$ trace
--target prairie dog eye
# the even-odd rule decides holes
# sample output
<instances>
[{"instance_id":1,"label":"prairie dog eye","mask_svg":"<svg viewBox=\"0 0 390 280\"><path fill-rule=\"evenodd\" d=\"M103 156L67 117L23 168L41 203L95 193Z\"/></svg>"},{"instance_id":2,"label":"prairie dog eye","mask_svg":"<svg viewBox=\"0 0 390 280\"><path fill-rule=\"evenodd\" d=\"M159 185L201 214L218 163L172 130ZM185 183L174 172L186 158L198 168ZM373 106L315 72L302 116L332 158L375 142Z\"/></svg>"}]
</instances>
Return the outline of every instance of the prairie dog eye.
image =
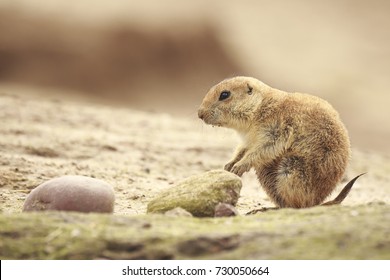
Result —
<instances>
[{"instance_id":1,"label":"prairie dog eye","mask_svg":"<svg viewBox=\"0 0 390 280\"><path fill-rule=\"evenodd\" d=\"M221 101L227 99L231 94L231 92L229 91L222 91L219 97L219 101Z\"/></svg>"}]
</instances>

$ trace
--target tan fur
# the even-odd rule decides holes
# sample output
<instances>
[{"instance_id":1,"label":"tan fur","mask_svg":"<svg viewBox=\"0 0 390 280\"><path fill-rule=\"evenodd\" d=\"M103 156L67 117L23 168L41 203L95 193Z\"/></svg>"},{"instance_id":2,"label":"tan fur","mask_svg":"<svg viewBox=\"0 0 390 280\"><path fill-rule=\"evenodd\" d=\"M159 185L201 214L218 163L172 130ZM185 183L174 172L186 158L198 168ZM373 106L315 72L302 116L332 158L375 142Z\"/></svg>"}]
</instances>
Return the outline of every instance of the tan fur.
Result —
<instances>
[{"instance_id":1,"label":"tan fur","mask_svg":"<svg viewBox=\"0 0 390 280\"><path fill-rule=\"evenodd\" d=\"M321 204L334 189L344 174L350 155L350 144L347 132L337 113L328 102L312 95L297 93L288 93L270 87L254 78L246 77L235 77L221 82L210 89L199 108L198 115L205 123L234 129L242 136L243 142L230 162L225 165L225 169L240 176L244 173L254 168L262 186L274 203L280 207L291 207L296 208L309 207ZM224 100L218 100L222 91L230 91L230 97Z\"/></svg>"}]
</instances>

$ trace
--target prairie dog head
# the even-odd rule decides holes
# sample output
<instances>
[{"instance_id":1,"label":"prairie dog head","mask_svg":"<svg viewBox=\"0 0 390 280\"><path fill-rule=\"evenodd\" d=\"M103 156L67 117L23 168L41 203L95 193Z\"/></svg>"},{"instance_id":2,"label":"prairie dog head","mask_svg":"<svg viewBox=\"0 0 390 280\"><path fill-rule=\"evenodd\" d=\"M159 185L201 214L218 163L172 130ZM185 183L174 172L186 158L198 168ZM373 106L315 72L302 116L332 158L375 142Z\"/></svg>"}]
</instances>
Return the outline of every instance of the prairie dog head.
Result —
<instances>
[{"instance_id":1,"label":"prairie dog head","mask_svg":"<svg viewBox=\"0 0 390 280\"><path fill-rule=\"evenodd\" d=\"M198 116L207 124L240 130L250 125L250 121L254 114L254 112L261 102L263 94L269 87L256 79L248 77L236 77L224 80L211 88L206 95L198 111Z\"/></svg>"}]
</instances>

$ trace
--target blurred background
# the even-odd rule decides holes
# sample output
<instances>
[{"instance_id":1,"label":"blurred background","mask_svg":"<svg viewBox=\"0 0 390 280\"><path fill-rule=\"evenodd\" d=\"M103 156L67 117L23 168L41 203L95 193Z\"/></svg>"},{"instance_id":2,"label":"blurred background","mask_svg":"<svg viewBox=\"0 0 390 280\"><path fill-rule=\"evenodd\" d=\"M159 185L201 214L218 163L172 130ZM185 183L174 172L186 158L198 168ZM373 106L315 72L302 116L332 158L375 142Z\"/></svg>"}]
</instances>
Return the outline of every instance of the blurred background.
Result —
<instances>
[{"instance_id":1,"label":"blurred background","mask_svg":"<svg viewBox=\"0 0 390 280\"><path fill-rule=\"evenodd\" d=\"M302 0L290 1L272 0L216 1L104 1L82 0L76 1L54 0L0 0L0 93L16 89L28 92L44 92L48 95L62 93L70 97L81 96L95 101L196 119L196 111L204 95L211 86L225 78L237 75L253 76L274 87L287 91L307 92L327 99L340 113L349 130L354 147L369 151L377 151L390 156L390 112L389 108L390 70L390 1L339 0L319 1Z\"/></svg>"}]
</instances>

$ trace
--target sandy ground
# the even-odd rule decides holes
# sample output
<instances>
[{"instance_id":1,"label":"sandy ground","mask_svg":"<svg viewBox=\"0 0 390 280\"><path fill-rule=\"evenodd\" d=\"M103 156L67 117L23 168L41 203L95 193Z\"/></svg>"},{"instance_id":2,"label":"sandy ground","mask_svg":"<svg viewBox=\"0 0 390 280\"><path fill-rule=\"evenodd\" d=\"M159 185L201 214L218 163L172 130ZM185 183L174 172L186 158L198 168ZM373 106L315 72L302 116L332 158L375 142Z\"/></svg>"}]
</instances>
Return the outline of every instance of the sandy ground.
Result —
<instances>
[{"instance_id":1,"label":"sandy ground","mask_svg":"<svg viewBox=\"0 0 390 280\"><path fill-rule=\"evenodd\" d=\"M24 201L29 192L40 183L57 176L75 174L89 176L101 179L113 185L116 193L115 214L133 215L145 213L147 203L162 190L189 176L213 169L221 168L228 160L237 142L237 138L232 131L204 126L197 118L195 113L185 118L178 118L165 114L150 113L123 108L98 105L80 100L70 100L54 94L49 97L25 88L3 88L0 94L0 211L4 213L20 212ZM377 154L361 152L355 149L345 181L361 173L367 172L355 185L344 203L346 205L357 205L380 201L390 204L390 159ZM243 175L243 187L237 208L242 213L263 206L272 206L256 180L254 172ZM344 183L335 191L338 193Z\"/></svg>"}]
</instances>

